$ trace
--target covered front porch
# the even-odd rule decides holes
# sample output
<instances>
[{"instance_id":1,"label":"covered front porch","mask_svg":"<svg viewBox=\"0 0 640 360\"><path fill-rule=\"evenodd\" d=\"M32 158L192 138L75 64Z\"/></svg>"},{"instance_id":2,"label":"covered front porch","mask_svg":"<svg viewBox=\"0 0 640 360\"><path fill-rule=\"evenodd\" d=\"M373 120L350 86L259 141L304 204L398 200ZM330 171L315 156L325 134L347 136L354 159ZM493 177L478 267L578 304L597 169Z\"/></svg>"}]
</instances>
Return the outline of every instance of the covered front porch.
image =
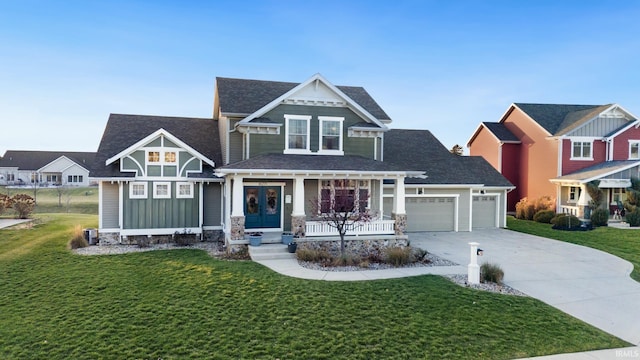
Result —
<instances>
[{"instance_id":1,"label":"covered front porch","mask_svg":"<svg viewBox=\"0 0 640 360\"><path fill-rule=\"evenodd\" d=\"M627 198L626 189L632 186L631 179L638 177L639 163L627 161L615 161L601 164L551 180L556 186L556 212L570 214L582 219L590 219L592 200L587 190L587 184L595 182L603 193L603 199L600 207L608 210L611 218L616 219L624 209L624 203Z\"/></svg>"}]
</instances>

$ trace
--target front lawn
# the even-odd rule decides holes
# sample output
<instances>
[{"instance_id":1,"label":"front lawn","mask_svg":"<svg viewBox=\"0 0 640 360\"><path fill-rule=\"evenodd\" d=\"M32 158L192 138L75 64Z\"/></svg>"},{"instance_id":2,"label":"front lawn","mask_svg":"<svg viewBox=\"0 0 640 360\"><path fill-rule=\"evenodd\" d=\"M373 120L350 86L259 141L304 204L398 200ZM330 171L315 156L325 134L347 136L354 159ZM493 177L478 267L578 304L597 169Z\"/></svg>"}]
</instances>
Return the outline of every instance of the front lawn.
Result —
<instances>
[{"instance_id":1,"label":"front lawn","mask_svg":"<svg viewBox=\"0 0 640 360\"><path fill-rule=\"evenodd\" d=\"M532 221L516 219L512 217L507 217L507 227L512 230L554 239L598 249L622 258L630 262L634 265L634 269L630 276L636 281L640 281L640 228L636 229L618 229L610 227L600 227L590 231L564 231L552 229L550 224L539 223Z\"/></svg>"},{"instance_id":2,"label":"front lawn","mask_svg":"<svg viewBox=\"0 0 640 360\"><path fill-rule=\"evenodd\" d=\"M5 359L235 359L239 358L290 359L365 359L377 358L432 359L504 359L628 346L628 344L534 299L495 294L462 288L437 275L364 282L338 282L312 281L285 277L250 261L225 261L212 258L203 251L189 249L88 257L73 254L65 248L74 226L97 227L97 216L56 214L41 216L40 224L31 229L0 231L0 358Z\"/></svg>"}]
</instances>

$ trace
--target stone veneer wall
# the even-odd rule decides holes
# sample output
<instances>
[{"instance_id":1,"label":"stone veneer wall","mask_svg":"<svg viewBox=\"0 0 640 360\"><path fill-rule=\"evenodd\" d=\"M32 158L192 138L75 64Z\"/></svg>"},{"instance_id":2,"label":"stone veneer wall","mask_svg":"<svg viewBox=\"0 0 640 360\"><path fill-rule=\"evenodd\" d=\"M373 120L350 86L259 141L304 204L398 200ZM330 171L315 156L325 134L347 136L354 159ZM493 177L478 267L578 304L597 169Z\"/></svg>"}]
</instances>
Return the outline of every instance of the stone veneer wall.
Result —
<instances>
[{"instance_id":1,"label":"stone veneer wall","mask_svg":"<svg viewBox=\"0 0 640 360\"><path fill-rule=\"evenodd\" d=\"M163 244L175 242L174 235L151 235L153 236L142 235L126 236L121 238L119 233L115 232L110 232L108 233L99 233L98 245L102 246L109 245L139 245L141 242L148 245L155 244ZM199 234L191 234L195 237L195 241L210 242L224 241L224 234L222 230L205 230L203 233L202 239Z\"/></svg>"},{"instance_id":2,"label":"stone veneer wall","mask_svg":"<svg viewBox=\"0 0 640 360\"><path fill-rule=\"evenodd\" d=\"M394 230L395 228L395 234L399 236L400 235L404 235L406 231L407 223L407 215L405 214L398 214L392 213L392 217L395 221Z\"/></svg>"},{"instance_id":3,"label":"stone veneer wall","mask_svg":"<svg viewBox=\"0 0 640 360\"><path fill-rule=\"evenodd\" d=\"M362 257L366 257L370 255L380 255L384 249L391 247L405 247L409 245L409 240L405 236L393 239L345 239L345 249L351 254L357 254ZM323 250L334 254L340 252L340 240L310 240L298 239L298 249L304 249Z\"/></svg>"},{"instance_id":4,"label":"stone veneer wall","mask_svg":"<svg viewBox=\"0 0 640 360\"><path fill-rule=\"evenodd\" d=\"M303 216L292 216L291 219L291 231L294 236L302 238L306 236L305 230L306 224L306 216L302 215Z\"/></svg>"},{"instance_id":5,"label":"stone veneer wall","mask_svg":"<svg viewBox=\"0 0 640 360\"><path fill-rule=\"evenodd\" d=\"M230 239L233 240L240 240L244 239L244 233L245 217L243 216L231 216L230 223L231 221L230 228Z\"/></svg>"}]
</instances>

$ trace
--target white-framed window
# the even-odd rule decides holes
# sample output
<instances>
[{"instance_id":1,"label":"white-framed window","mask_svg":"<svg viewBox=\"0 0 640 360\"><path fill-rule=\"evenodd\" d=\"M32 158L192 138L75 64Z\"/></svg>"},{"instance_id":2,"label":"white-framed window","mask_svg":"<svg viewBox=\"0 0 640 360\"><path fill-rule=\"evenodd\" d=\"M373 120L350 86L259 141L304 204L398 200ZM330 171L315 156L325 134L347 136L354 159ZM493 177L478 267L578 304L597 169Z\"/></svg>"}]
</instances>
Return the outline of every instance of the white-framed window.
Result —
<instances>
[{"instance_id":1,"label":"white-framed window","mask_svg":"<svg viewBox=\"0 0 640 360\"><path fill-rule=\"evenodd\" d=\"M635 160L640 159L640 140L629 140L629 159L631 159Z\"/></svg>"},{"instance_id":2,"label":"white-framed window","mask_svg":"<svg viewBox=\"0 0 640 360\"><path fill-rule=\"evenodd\" d=\"M318 152L321 153L328 154L343 155L343 126L344 118L342 117L319 116L319 146L320 148Z\"/></svg>"},{"instance_id":3,"label":"white-framed window","mask_svg":"<svg viewBox=\"0 0 640 360\"><path fill-rule=\"evenodd\" d=\"M56 175L46 175L46 181L51 183L52 182L54 183L58 181L58 176Z\"/></svg>"},{"instance_id":4,"label":"white-framed window","mask_svg":"<svg viewBox=\"0 0 640 360\"><path fill-rule=\"evenodd\" d=\"M130 182L129 193L129 198L132 199L146 199L147 197L147 183L145 182L132 182L131 184Z\"/></svg>"},{"instance_id":5,"label":"white-framed window","mask_svg":"<svg viewBox=\"0 0 640 360\"><path fill-rule=\"evenodd\" d=\"M169 182L154 182L153 185L153 198L160 199L172 198L171 197L171 183Z\"/></svg>"},{"instance_id":6,"label":"white-framed window","mask_svg":"<svg viewBox=\"0 0 640 360\"><path fill-rule=\"evenodd\" d=\"M193 198L194 196L194 187L193 183L189 182L178 182L176 185L176 198Z\"/></svg>"},{"instance_id":7,"label":"white-framed window","mask_svg":"<svg viewBox=\"0 0 640 360\"><path fill-rule=\"evenodd\" d=\"M177 161L177 156L175 151L165 151L164 154L164 162L167 163L176 163Z\"/></svg>"},{"instance_id":8,"label":"white-framed window","mask_svg":"<svg viewBox=\"0 0 640 360\"><path fill-rule=\"evenodd\" d=\"M79 183L83 182L83 175L68 175L67 183Z\"/></svg>"},{"instance_id":9,"label":"white-framed window","mask_svg":"<svg viewBox=\"0 0 640 360\"><path fill-rule=\"evenodd\" d=\"M625 189L623 188L613 188L611 189L612 193L612 198L611 205L616 205L620 203L624 203L624 202L627 198Z\"/></svg>"},{"instance_id":10,"label":"white-framed window","mask_svg":"<svg viewBox=\"0 0 640 360\"><path fill-rule=\"evenodd\" d=\"M593 160L592 146L593 142L591 141L572 141L572 153L571 160Z\"/></svg>"},{"instance_id":11,"label":"white-framed window","mask_svg":"<svg viewBox=\"0 0 640 360\"><path fill-rule=\"evenodd\" d=\"M577 202L578 199L580 194L580 188L578 187L573 187L573 186L569 188L569 197L568 201L569 203L573 203Z\"/></svg>"},{"instance_id":12,"label":"white-framed window","mask_svg":"<svg viewBox=\"0 0 640 360\"><path fill-rule=\"evenodd\" d=\"M285 114L285 153L302 154L310 153L310 124L311 116L293 115Z\"/></svg>"},{"instance_id":13,"label":"white-framed window","mask_svg":"<svg viewBox=\"0 0 640 360\"><path fill-rule=\"evenodd\" d=\"M354 202L359 203L358 210L363 212L369 205L369 180L355 180L346 179L342 180L322 180L319 199L320 203L320 212L327 213L331 210L332 204L332 194L333 196L333 202L334 210L339 211L345 211L354 207Z\"/></svg>"},{"instance_id":14,"label":"white-framed window","mask_svg":"<svg viewBox=\"0 0 640 360\"><path fill-rule=\"evenodd\" d=\"M159 163L160 161L160 151L148 151L147 154L147 159L148 163Z\"/></svg>"}]
</instances>

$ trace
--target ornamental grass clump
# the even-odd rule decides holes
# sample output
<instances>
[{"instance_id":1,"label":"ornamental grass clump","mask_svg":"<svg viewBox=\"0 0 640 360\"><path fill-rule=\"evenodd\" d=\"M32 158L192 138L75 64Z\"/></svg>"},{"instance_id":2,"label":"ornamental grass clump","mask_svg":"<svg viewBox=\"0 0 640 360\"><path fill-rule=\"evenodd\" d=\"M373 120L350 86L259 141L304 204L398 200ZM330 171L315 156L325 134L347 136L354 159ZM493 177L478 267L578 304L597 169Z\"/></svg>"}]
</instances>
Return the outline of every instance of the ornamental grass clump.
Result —
<instances>
[{"instance_id":1,"label":"ornamental grass clump","mask_svg":"<svg viewBox=\"0 0 640 360\"><path fill-rule=\"evenodd\" d=\"M394 266L400 266L408 264L413 262L414 258L412 252L412 248L407 246L408 247L391 247L384 250L384 256L385 262Z\"/></svg>"},{"instance_id":2,"label":"ornamental grass clump","mask_svg":"<svg viewBox=\"0 0 640 360\"><path fill-rule=\"evenodd\" d=\"M89 246L89 244L85 238L84 236L84 232L81 226L77 224L74 228L72 237L69 242L68 244L68 248L70 249L74 249L83 248Z\"/></svg>"},{"instance_id":3,"label":"ornamental grass clump","mask_svg":"<svg viewBox=\"0 0 640 360\"><path fill-rule=\"evenodd\" d=\"M480 270L480 274L481 282L487 283L488 282L499 284L503 284L502 283L504 276L504 272L499 265L486 262L482 264Z\"/></svg>"}]
</instances>

